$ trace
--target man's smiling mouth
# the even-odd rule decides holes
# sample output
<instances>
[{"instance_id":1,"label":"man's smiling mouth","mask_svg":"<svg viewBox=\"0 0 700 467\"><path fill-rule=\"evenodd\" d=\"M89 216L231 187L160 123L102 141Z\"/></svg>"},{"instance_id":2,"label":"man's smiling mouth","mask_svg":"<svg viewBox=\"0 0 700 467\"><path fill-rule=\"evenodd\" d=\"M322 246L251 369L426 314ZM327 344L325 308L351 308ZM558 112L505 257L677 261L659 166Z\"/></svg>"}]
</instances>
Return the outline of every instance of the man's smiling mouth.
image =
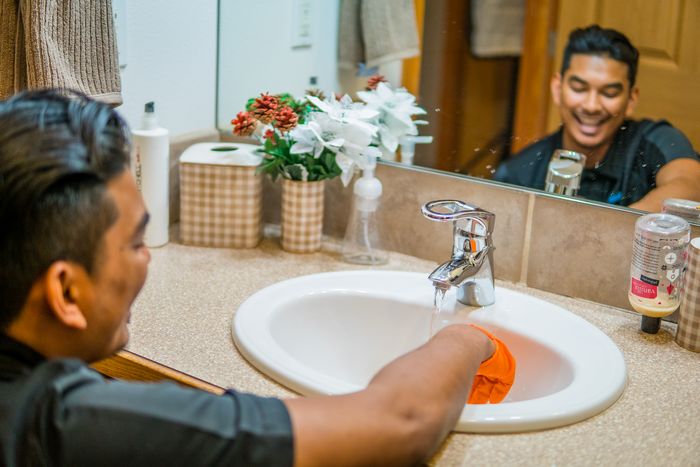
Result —
<instances>
[{"instance_id":1,"label":"man's smiling mouth","mask_svg":"<svg viewBox=\"0 0 700 467\"><path fill-rule=\"evenodd\" d=\"M598 132L601 126L605 123L612 117L609 116L599 117L584 116L574 113L573 115L578 124L579 128L583 133L588 135L592 135Z\"/></svg>"}]
</instances>

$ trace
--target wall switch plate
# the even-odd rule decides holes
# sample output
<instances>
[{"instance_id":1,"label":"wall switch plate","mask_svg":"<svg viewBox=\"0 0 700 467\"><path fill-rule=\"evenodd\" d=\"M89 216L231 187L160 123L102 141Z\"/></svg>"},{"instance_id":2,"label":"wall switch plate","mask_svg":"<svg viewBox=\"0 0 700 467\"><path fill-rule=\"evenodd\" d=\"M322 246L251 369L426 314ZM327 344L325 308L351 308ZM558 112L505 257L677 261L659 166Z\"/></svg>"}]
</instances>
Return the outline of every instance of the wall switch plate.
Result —
<instances>
[{"instance_id":1,"label":"wall switch plate","mask_svg":"<svg viewBox=\"0 0 700 467\"><path fill-rule=\"evenodd\" d=\"M124 69L127 65L127 48L126 1L128 0L112 0L112 8L113 20L117 45L117 49L119 68Z\"/></svg>"},{"instance_id":2,"label":"wall switch plate","mask_svg":"<svg viewBox=\"0 0 700 467\"><path fill-rule=\"evenodd\" d=\"M313 37L313 6L314 0L293 0L292 5L292 39L291 44L293 48L311 47Z\"/></svg>"}]
</instances>

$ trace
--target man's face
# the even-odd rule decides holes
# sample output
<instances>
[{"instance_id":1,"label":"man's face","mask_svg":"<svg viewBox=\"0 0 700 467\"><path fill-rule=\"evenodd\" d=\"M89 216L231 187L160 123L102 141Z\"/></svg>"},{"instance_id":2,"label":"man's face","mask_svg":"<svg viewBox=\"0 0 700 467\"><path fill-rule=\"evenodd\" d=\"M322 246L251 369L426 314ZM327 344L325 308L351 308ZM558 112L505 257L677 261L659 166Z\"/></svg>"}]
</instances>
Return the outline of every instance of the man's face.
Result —
<instances>
[{"instance_id":1,"label":"man's face","mask_svg":"<svg viewBox=\"0 0 700 467\"><path fill-rule=\"evenodd\" d=\"M89 282L80 305L87 320L87 335L92 355L88 356L89 361L104 358L123 348L129 337L127 325L132 304L145 282L150 254L144 243L144 234L148 216L141 196L129 171L125 170L122 174L109 182L107 193L112 199L118 211L117 220L105 233L101 247L97 254L95 267L92 276L85 279Z\"/></svg>"},{"instance_id":2,"label":"man's face","mask_svg":"<svg viewBox=\"0 0 700 467\"><path fill-rule=\"evenodd\" d=\"M638 93L637 89L630 90L630 84L628 80L628 64L604 56L580 54L574 54L571 58L569 67L562 76L558 74L553 78L551 87L554 102L559 108L564 130L564 144L567 148L588 154L598 150L606 150L625 118L631 114L636 104Z\"/></svg>"}]
</instances>

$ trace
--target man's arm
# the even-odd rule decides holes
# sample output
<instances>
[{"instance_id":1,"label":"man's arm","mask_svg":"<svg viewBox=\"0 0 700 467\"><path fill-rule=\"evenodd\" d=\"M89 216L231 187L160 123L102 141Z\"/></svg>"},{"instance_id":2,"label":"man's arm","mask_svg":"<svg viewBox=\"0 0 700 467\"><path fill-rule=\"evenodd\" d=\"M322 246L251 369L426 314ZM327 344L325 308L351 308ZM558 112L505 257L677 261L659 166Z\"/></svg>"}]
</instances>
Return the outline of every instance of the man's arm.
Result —
<instances>
[{"instance_id":1,"label":"man's arm","mask_svg":"<svg viewBox=\"0 0 700 467\"><path fill-rule=\"evenodd\" d=\"M348 395L290 399L285 401L291 416L294 436L295 465L380 465L413 464L425 459L434 452L456 423L469 394L477 369L494 352L495 347L485 334L469 326L455 325L445 328L425 345L387 365L372 379L367 389Z\"/></svg>"},{"instance_id":2,"label":"man's arm","mask_svg":"<svg viewBox=\"0 0 700 467\"><path fill-rule=\"evenodd\" d=\"M663 200L670 198L678 198L696 201L700 201L700 162L694 159L686 158L680 158L671 161L661 167L656 176L656 188L647 193L643 198L629 206L636 209L653 212L661 212Z\"/></svg>"}]
</instances>

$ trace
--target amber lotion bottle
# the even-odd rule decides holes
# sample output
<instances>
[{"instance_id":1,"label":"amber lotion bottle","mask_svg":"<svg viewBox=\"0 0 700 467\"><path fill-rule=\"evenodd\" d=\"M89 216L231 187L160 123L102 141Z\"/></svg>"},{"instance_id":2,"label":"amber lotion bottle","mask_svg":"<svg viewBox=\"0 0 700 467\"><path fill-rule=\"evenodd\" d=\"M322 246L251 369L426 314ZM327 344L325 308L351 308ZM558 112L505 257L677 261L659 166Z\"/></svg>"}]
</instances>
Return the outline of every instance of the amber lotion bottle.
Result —
<instances>
[{"instance_id":1,"label":"amber lotion bottle","mask_svg":"<svg viewBox=\"0 0 700 467\"><path fill-rule=\"evenodd\" d=\"M671 214L648 214L641 217L636 221L628 296L631 306L642 315L641 330L653 334L658 332L661 318L674 312L679 306L684 271L687 260L687 248L690 238L690 227L688 222L682 218Z\"/></svg>"}]
</instances>

